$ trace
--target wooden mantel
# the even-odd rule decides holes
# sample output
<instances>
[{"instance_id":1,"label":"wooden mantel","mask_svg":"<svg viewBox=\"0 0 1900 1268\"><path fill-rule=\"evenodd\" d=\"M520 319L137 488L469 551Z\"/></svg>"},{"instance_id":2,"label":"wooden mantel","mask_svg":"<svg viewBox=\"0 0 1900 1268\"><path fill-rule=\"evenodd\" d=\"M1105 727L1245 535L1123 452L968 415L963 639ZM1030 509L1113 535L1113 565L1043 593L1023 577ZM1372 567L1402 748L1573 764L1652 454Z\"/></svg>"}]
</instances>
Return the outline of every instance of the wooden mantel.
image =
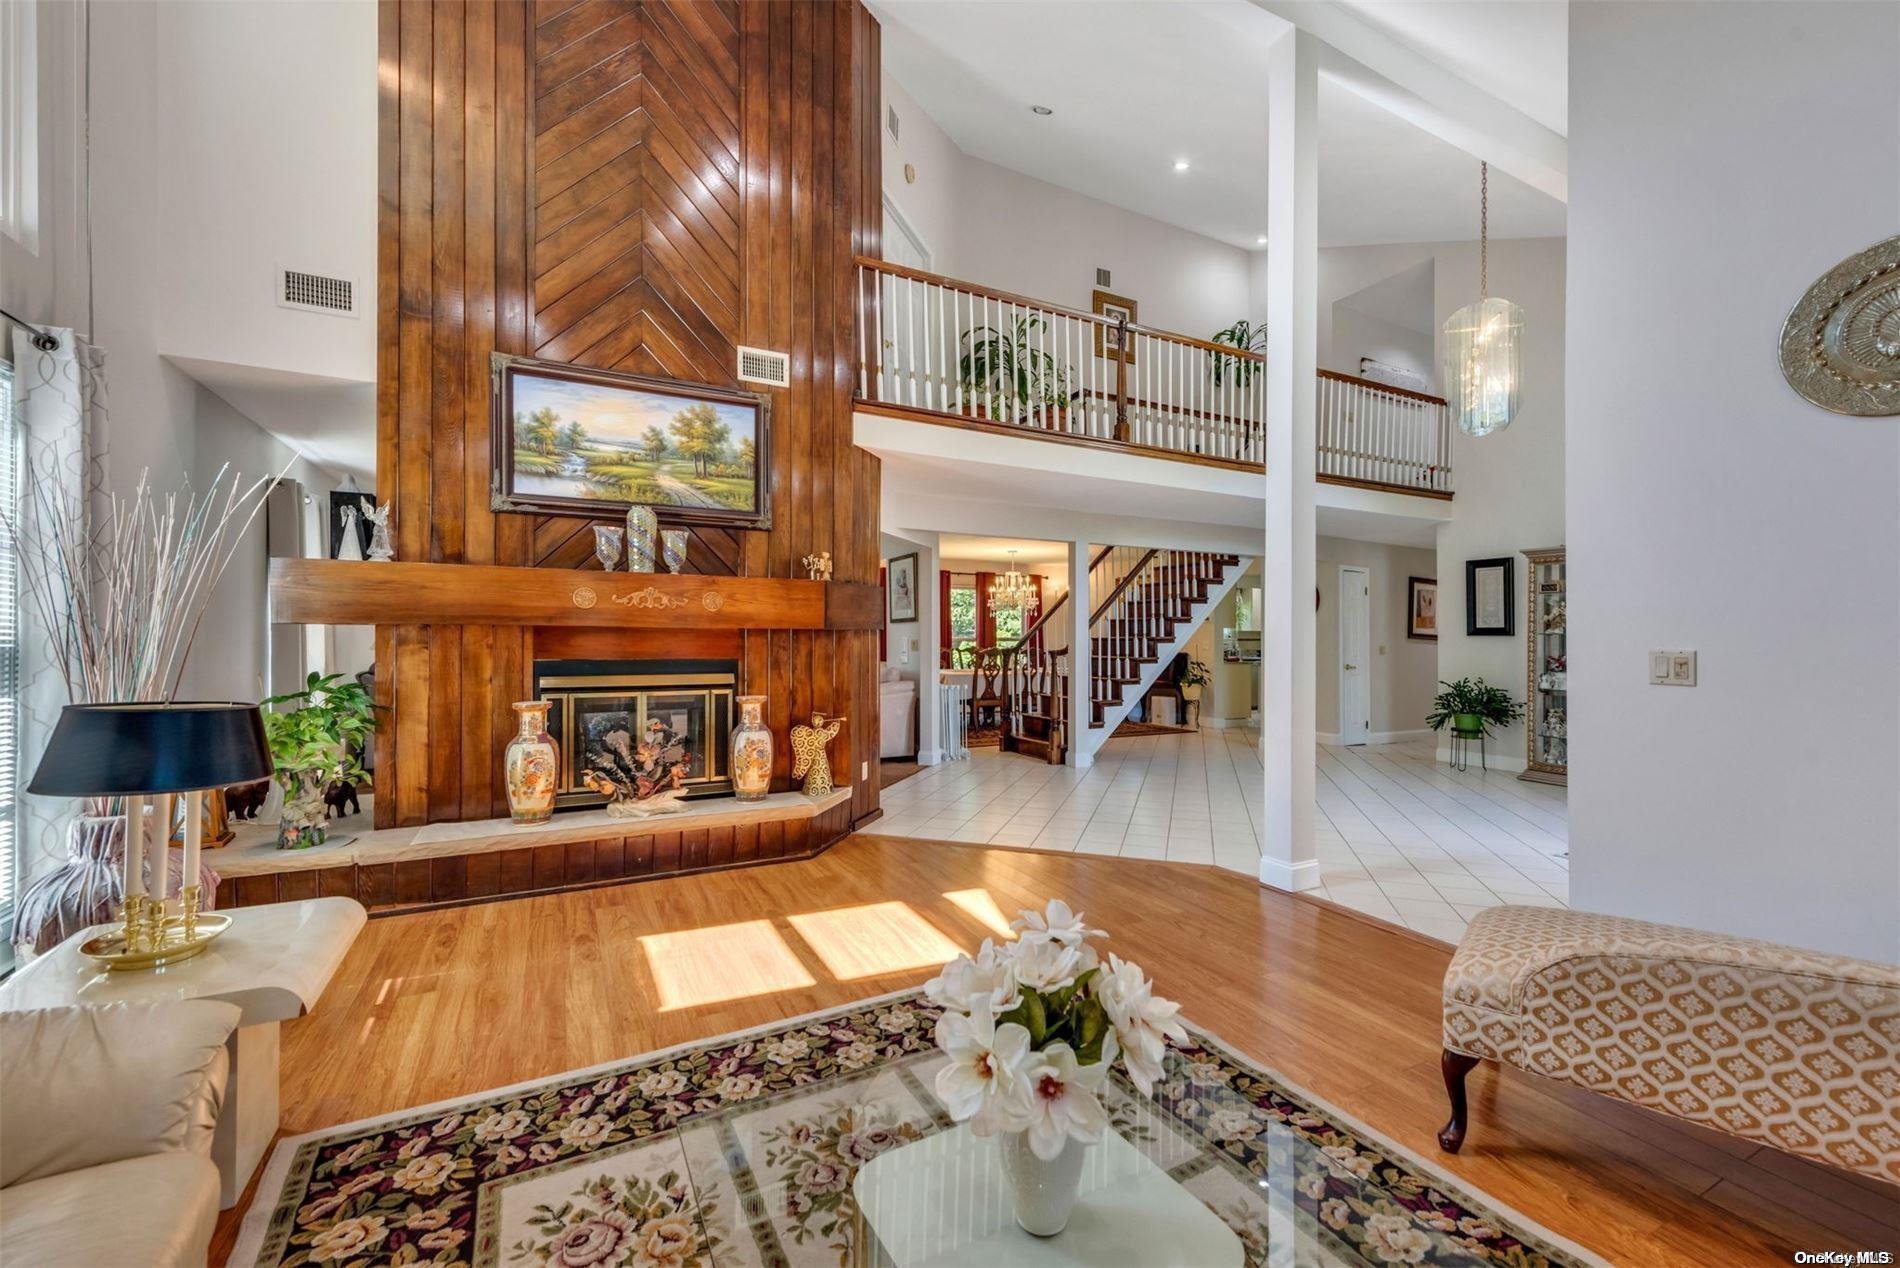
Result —
<instances>
[{"instance_id":1,"label":"wooden mantel","mask_svg":"<svg viewBox=\"0 0 1900 1268\"><path fill-rule=\"evenodd\" d=\"M347 561L293 558L272 560L269 579L270 621L287 624L361 624L498 625L668 629L876 630L883 624L883 601L880 587L859 583L731 576L621 573L493 565Z\"/></svg>"}]
</instances>

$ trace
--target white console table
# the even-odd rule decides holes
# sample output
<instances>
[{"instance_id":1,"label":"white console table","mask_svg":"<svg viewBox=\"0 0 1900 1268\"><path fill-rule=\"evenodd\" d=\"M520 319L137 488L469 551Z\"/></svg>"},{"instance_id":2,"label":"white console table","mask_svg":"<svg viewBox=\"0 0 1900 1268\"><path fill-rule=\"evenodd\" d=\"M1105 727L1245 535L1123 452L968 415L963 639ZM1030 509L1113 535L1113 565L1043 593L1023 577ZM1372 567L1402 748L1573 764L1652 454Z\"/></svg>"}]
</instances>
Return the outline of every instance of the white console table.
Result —
<instances>
[{"instance_id":1,"label":"white console table","mask_svg":"<svg viewBox=\"0 0 1900 1268\"><path fill-rule=\"evenodd\" d=\"M77 948L100 928L82 931L20 969L0 990L0 1011L193 999L218 999L237 1005L243 1016L229 1043L231 1066L229 1085L214 1137L213 1156L221 1175L221 1208L234 1206L269 1146L279 1125L279 1024L307 1013L325 989L367 918L363 907L350 898L328 897L233 909L231 927L196 958L157 970L112 972L82 956Z\"/></svg>"}]
</instances>

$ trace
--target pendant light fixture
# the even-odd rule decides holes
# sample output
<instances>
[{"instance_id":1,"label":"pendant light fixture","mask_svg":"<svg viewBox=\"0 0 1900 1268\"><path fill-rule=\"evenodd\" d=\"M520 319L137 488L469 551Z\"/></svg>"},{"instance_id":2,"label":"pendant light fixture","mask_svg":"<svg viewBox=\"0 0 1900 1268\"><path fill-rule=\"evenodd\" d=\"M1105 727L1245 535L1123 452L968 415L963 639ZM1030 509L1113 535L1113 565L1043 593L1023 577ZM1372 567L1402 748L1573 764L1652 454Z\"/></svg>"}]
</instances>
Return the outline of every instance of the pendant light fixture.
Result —
<instances>
[{"instance_id":1,"label":"pendant light fixture","mask_svg":"<svg viewBox=\"0 0 1900 1268\"><path fill-rule=\"evenodd\" d=\"M1016 550L1010 550L1009 571L995 576L989 588L989 605L992 610L1020 610L1026 618L1032 615L1038 605L1035 587L1030 575L1016 572L1015 563Z\"/></svg>"},{"instance_id":2,"label":"pendant light fixture","mask_svg":"<svg viewBox=\"0 0 1900 1268\"><path fill-rule=\"evenodd\" d=\"M1445 323L1443 379L1450 412L1460 432L1479 438L1505 428L1514 420L1521 401L1523 310L1513 302L1488 295L1488 162L1481 165L1480 300L1457 311Z\"/></svg>"}]
</instances>

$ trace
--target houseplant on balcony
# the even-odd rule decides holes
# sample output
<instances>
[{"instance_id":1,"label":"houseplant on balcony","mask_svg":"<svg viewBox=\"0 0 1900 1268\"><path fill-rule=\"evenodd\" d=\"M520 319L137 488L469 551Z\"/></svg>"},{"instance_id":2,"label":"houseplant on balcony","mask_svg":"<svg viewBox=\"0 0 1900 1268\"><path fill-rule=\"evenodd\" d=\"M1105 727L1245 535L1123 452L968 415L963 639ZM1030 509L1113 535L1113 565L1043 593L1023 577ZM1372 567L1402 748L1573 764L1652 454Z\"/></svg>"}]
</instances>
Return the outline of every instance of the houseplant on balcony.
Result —
<instances>
[{"instance_id":1,"label":"houseplant on balcony","mask_svg":"<svg viewBox=\"0 0 1900 1268\"><path fill-rule=\"evenodd\" d=\"M1465 677L1453 682L1440 681L1444 690L1435 696L1427 721L1432 730L1439 731L1450 725L1455 735L1473 737L1489 734L1490 727L1508 725L1523 717L1523 706L1514 700L1505 689L1488 685L1482 678Z\"/></svg>"},{"instance_id":2,"label":"houseplant on balcony","mask_svg":"<svg viewBox=\"0 0 1900 1268\"><path fill-rule=\"evenodd\" d=\"M1110 953L1104 964L1089 941L1102 936L1060 900L1052 900L1043 911L1024 910L1011 927L1019 936L1000 948L986 939L975 957L961 955L925 986L926 996L945 1010L936 1027L935 1040L951 1061L936 1076L936 1092L951 1115L981 1137L997 1135L1019 1225L1032 1234L1051 1237L1065 1227L1074 1204L1085 1151L1110 1127L1100 1094L1117 1059L1135 1086L1148 1095L1161 1075L1168 1040L1186 1041L1177 1003L1157 997L1141 968Z\"/></svg>"},{"instance_id":3,"label":"houseplant on balcony","mask_svg":"<svg viewBox=\"0 0 1900 1268\"><path fill-rule=\"evenodd\" d=\"M375 705L364 686L339 674L310 673L302 690L265 699L264 725L278 779L285 795L277 842L279 849L307 848L323 844L327 836L326 794L335 782L365 778L360 755L376 729ZM297 707L280 710L283 704Z\"/></svg>"},{"instance_id":4,"label":"houseplant on balcony","mask_svg":"<svg viewBox=\"0 0 1900 1268\"><path fill-rule=\"evenodd\" d=\"M959 384L975 415L1008 422L1021 421L1033 402L1041 402L1046 409L1067 411L1067 374L1049 351L1037 345L1036 333L1047 328L1047 321L1038 315L1019 317L1006 328L983 324L963 334L958 364Z\"/></svg>"},{"instance_id":5,"label":"houseplant on balcony","mask_svg":"<svg viewBox=\"0 0 1900 1268\"><path fill-rule=\"evenodd\" d=\"M1265 354L1267 345L1267 329L1264 322L1256 324L1243 318L1209 337L1211 342L1230 346L1241 352ZM1244 357L1215 354L1211 357L1210 372L1213 385L1222 386L1230 369L1235 387L1247 388L1263 363Z\"/></svg>"}]
</instances>

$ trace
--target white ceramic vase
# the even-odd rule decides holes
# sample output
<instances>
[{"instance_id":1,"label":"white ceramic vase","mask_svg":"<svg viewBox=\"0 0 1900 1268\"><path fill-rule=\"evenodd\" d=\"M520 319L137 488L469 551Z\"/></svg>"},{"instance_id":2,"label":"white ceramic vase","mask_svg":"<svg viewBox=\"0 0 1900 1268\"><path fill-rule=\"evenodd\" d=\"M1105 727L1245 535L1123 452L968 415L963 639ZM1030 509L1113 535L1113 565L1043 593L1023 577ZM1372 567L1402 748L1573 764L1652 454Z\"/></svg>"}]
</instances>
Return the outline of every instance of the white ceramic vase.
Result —
<instances>
[{"instance_id":1,"label":"white ceramic vase","mask_svg":"<svg viewBox=\"0 0 1900 1268\"><path fill-rule=\"evenodd\" d=\"M998 1140L1005 1175L1012 1197L1016 1222L1026 1231L1042 1238L1056 1235L1066 1227L1077 1198L1081 1172L1089 1144L1070 1138L1054 1160L1045 1160L1035 1155L1025 1130L999 1135Z\"/></svg>"}]
</instances>

